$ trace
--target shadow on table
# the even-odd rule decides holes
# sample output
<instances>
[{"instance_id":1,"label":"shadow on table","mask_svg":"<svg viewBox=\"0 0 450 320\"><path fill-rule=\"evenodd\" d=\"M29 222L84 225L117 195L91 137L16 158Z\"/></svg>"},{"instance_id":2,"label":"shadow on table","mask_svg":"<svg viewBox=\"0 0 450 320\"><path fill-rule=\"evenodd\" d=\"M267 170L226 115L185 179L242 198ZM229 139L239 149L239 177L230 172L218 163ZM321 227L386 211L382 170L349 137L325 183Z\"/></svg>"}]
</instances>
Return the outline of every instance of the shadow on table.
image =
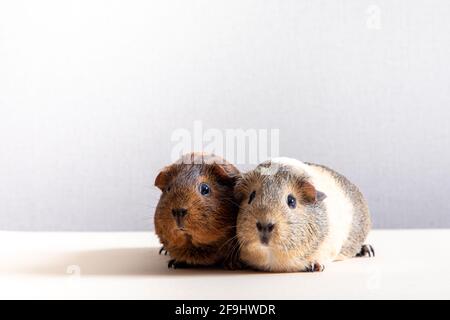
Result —
<instances>
[{"instance_id":1,"label":"shadow on table","mask_svg":"<svg viewBox=\"0 0 450 320\"><path fill-rule=\"evenodd\" d=\"M39 261L33 261L13 270L21 274L63 276L69 275L98 276L193 276L198 275L205 276L205 273L211 275L232 275L255 273L248 270L240 271L231 271L218 268L199 268L177 269L169 269L167 264L170 259L170 256L159 255L159 248L122 248L118 249L112 249L81 251L68 252L43 256Z\"/></svg>"}]
</instances>

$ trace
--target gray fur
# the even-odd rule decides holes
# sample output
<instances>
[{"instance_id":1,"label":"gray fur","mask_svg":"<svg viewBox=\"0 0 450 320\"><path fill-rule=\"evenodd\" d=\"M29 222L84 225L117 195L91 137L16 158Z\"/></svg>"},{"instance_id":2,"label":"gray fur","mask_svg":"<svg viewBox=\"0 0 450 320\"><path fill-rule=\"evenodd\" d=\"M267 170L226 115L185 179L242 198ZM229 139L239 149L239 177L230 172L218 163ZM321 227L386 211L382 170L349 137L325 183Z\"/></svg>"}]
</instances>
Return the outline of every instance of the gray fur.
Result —
<instances>
[{"instance_id":1,"label":"gray fur","mask_svg":"<svg viewBox=\"0 0 450 320\"><path fill-rule=\"evenodd\" d=\"M312 222L314 226L317 231L316 241L314 242L314 246L310 248L310 254L304 259L307 260L316 253L327 236L329 231L328 216L324 204L321 202L319 202L314 205L308 207L308 215L313 218ZM297 239L303 237L305 235L297 234Z\"/></svg>"},{"instance_id":2,"label":"gray fur","mask_svg":"<svg viewBox=\"0 0 450 320\"><path fill-rule=\"evenodd\" d=\"M319 167L329 172L344 191L345 191L346 195L351 201L354 207L352 226L348 237L341 250L340 254L350 258L356 256L356 254L360 252L362 246L371 228L371 221L369 209L367 203L359 189L344 176L325 166L311 163L305 163L308 165Z\"/></svg>"}]
</instances>

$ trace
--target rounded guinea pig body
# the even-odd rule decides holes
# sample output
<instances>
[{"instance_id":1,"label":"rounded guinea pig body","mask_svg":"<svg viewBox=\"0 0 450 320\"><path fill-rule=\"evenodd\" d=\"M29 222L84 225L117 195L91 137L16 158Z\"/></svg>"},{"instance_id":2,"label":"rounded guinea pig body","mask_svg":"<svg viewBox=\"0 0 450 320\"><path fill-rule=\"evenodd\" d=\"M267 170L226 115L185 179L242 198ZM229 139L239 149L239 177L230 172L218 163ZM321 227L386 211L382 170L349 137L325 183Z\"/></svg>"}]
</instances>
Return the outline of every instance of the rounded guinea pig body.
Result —
<instances>
[{"instance_id":1,"label":"rounded guinea pig body","mask_svg":"<svg viewBox=\"0 0 450 320\"><path fill-rule=\"evenodd\" d=\"M243 262L259 270L278 272L322 271L328 262L364 255L374 255L373 247L363 244L371 228L369 209L363 196L356 186L341 175L324 166L306 163L291 158L276 158L261 164L254 170L244 174L235 188L236 196L241 203L237 221L237 235L240 246L240 257Z\"/></svg>"},{"instance_id":2,"label":"rounded guinea pig body","mask_svg":"<svg viewBox=\"0 0 450 320\"><path fill-rule=\"evenodd\" d=\"M239 170L221 158L213 155L198 153L192 153L184 156L175 163L163 169L156 178L155 185L161 189L162 193L154 215L155 230L164 248L170 255L172 259L169 263L169 267L179 267L189 265L198 265L205 266L223 263L230 267L238 256L232 249L236 249L235 236L235 229L238 206L235 200L233 191L236 180L239 175Z\"/></svg>"}]
</instances>

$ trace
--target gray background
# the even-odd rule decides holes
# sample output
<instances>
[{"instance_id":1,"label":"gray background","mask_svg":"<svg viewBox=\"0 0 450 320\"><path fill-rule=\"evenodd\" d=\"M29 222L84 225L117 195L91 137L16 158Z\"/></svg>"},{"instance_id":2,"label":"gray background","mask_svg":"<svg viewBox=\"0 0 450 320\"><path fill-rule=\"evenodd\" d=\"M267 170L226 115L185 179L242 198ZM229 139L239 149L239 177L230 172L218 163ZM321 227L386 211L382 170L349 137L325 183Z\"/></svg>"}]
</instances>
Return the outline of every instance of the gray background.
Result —
<instances>
[{"instance_id":1,"label":"gray background","mask_svg":"<svg viewBox=\"0 0 450 320\"><path fill-rule=\"evenodd\" d=\"M152 228L152 213L160 192L152 185L158 169L170 161L172 132L178 128L192 129L194 120L202 120L205 128L280 129L280 154L329 165L343 173L360 186L369 200L376 227L388 228L419 227L450 227L448 192L450 184L449 120L450 116L450 1L363 1L359 0L337 1L142 1L29 1L0 1L0 229L15 230L146 230Z\"/></svg>"}]
</instances>

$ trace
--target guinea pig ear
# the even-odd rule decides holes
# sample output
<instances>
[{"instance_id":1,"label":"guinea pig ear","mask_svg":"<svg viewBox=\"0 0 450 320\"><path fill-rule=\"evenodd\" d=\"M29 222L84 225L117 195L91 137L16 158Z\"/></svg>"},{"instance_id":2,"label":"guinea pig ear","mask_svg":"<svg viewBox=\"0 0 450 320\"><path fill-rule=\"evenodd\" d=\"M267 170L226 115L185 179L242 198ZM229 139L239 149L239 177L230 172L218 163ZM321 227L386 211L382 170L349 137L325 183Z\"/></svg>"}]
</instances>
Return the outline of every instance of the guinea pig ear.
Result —
<instances>
[{"instance_id":1,"label":"guinea pig ear","mask_svg":"<svg viewBox=\"0 0 450 320\"><path fill-rule=\"evenodd\" d=\"M225 185L234 186L239 178L240 177L240 173L238 169L237 168L230 164L224 164L214 163L212 166L212 171L217 178L219 182L225 184Z\"/></svg>"},{"instance_id":2,"label":"guinea pig ear","mask_svg":"<svg viewBox=\"0 0 450 320\"><path fill-rule=\"evenodd\" d=\"M234 197L237 202L237 203L241 203L243 200L246 194L245 192L246 188L246 185L245 180L243 175L238 175L240 176L236 179L236 183L234 187Z\"/></svg>"},{"instance_id":3,"label":"guinea pig ear","mask_svg":"<svg viewBox=\"0 0 450 320\"><path fill-rule=\"evenodd\" d=\"M313 204L322 201L327 197L326 194L320 191L316 190L316 188L310 183L306 181L300 181L299 184L299 188L300 192L305 203L309 204Z\"/></svg>"},{"instance_id":4,"label":"guinea pig ear","mask_svg":"<svg viewBox=\"0 0 450 320\"><path fill-rule=\"evenodd\" d=\"M155 186L158 187L162 192L166 187L168 183L169 183L172 178L174 169L172 165L166 167L160 171L155 180Z\"/></svg>"}]
</instances>

